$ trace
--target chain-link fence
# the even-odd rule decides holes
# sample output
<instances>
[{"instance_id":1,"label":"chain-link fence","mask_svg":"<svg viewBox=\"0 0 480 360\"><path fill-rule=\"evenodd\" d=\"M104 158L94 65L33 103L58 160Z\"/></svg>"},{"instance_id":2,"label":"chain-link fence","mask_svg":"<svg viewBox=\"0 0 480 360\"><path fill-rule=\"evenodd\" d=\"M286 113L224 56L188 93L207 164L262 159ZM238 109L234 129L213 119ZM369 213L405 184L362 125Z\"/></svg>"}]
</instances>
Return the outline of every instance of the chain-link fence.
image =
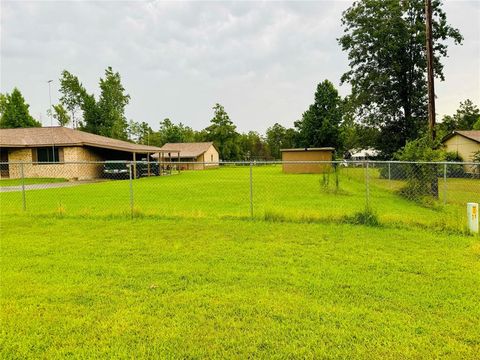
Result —
<instances>
[{"instance_id":1,"label":"chain-link fence","mask_svg":"<svg viewBox=\"0 0 480 360\"><path fill-rule=\"evenodd\" d=\"M137 216L253 218L277 221L354 220L367 212L373 213L381 222L424 225L457 229L466 226L466 202L480 202L480 163L439 163L362 161L310 162L241 162L203 163L175 162L168 163L119 161L115 162L27 163L1 163L0 196L1 217L21 212L40 215L77 216Z\"/></svg>"}]
</instances>

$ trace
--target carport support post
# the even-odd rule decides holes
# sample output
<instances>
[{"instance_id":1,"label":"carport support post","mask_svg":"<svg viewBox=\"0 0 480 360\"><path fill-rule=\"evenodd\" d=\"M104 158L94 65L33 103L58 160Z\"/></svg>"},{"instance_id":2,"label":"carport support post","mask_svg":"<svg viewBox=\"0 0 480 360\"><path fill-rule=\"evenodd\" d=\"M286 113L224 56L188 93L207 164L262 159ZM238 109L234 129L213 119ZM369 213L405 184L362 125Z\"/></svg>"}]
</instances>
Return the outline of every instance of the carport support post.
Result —
<instances>
[{"instance_id":1,"label":"carport support post","mask_svg":"<svg viewBox=\"0 0 480 360\"><path fill-rule=\"evenodd\" d=\"M150 170L150 153L147 152L147 167L148 177L152 176L151 175Z\"/></svg>"},{"instance_id":2,"label":"carport support post","mask_svg":"<svg viewBox=\"0 0 480 360\"><path fill-rule=\"evenodd\" d=\"M177 165L178 163L178 168L177 170L179 174L180 172L180 167L181 169L180 162L181 158L180 157L180 150L177 154L178 158Z\"/></svg>"},{"instance_id":3,"label":"carport support post","mask_svg":"<svg viewBox=\"0 0 480 360\"><path fill-rule=\"evenodd\" d=\"M21 170L22 188L22 199L23 211L26 211L26 198L25 185L24 168L24 164L23 162L19 165L21 165Z\"/></svg>"},{"instance_id":4,"label":"carport support post","mask_svg":"<svg viewBox=\"0 0 480 360\"><path fill-rule=\"evenodd\" d=\"M129 166L129 181L130 199L130 207L131 217L133 220L134 212L134 199L133 186L132 167L132 163L130 163Z\"/></svg>"},{"instance_id":5,"label":"carport support post","mask_svg":"<svg viewBox=\"0 0 480 360\"><path fill-rule=\"evenodd\" d=\"M137 176L136 165L136 154L137 153L133 152L133 168L134 174L133 172L133 177L135 180Z\"/></svg>"}]
</instances>

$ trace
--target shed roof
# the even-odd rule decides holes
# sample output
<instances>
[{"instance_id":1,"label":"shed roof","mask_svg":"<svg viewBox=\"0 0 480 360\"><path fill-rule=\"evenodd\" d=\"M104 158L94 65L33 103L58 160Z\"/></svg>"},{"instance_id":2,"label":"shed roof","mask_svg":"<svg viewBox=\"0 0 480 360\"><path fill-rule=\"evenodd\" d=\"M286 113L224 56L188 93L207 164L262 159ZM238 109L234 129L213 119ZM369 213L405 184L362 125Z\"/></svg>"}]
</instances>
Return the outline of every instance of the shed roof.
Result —
<instances>
[{"instance_id":1,"label":"shed roof","mask_svg":"<svg viewBox=\"0 0 480 360\"><path fill-rule=\"evenodd\" d=\"M166 143L161 149L165 151L180 152L180 158L192 158L197 157L201 155L207 151L211 146L214 146L213 142L197 142L193 143Z\"/></svg>"},{"instance_id":2,"label":"shed roof","mask_svg":"<svg viewBox=\"0 0 480 360\"><path fill-rule=\"evenodd\" d=\"M444 142L449 139L456 135L459 135L474 141L480 143L480 130L470 130L464 131L456 130L449 134L441 141Z\"/></svg>"},{"instance_id":3,"label":"shed roof","mask_svg":"<svg viewBox=\"0 0 480 360\"><path fill-rule=\"evenodd\" d=\"M284 152L296 152L315 151L332 151L336 150L332 147L322 147L320 148L302 148L286 149L282 149L279 151Z\"/></svg>"},{"instance_id":4,"label":"shed roof","mask_svg":"<svg viewBox=\"0 0 480 360\"><path fill-rule=\"evenodd\" d=\"M150 152L154 153L162 150L158 147L136 144L125 141L110 138L73 129L64 127L36 127L32 128L0 129L0 147L12 147L19 148L28 147L26 148L49 146L87 146L117 150L121 151L145 153Z\"/></svg>"}]
</instances>

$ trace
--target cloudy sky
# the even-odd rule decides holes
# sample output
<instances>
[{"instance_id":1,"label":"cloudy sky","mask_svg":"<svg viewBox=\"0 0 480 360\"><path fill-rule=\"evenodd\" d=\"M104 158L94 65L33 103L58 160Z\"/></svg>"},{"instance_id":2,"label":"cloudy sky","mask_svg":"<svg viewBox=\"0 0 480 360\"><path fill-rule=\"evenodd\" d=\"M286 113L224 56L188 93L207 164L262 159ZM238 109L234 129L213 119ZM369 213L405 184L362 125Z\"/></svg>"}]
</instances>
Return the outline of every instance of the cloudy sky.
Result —
<instances>
[{"instance_id":1,"label":"cloudy sky","mask_svg":"<svg viewBox=\"0 0 480 360\"><path fill-rule=\"evenodd\" d=\"M347 69L347 55L341 51L336 41L341 34L340 16L353 1L280 2L237 2L75 1L1 1L1 64L0 79L1 92L9 92L16 86L21 90L30 106L31 114L46 125L50 123L46 114L49 104L47 80L52 79L52 102L57 103L60 72L66 69L78 76L89 92L97 93L98 81L108 65L121 74L124 85L132 100L126 110L127 118L150 123L154 129L158 129L158 122L166 117L199 130L207 126L212 116L212 106L217 102L222 103L240 131L256 130L262 132L276 122L290 127L312 101L316 83L328 78L338 86L342 95L349 94L348 86L340 86L339 78ZM465 38L463 46L451 46L445 65L446 82L437 84L437 110L440 115L453 113L459 102L469 98L480 104L480 0L445 0L445 7L450 23L460 29Z\"/></svg>"}]
</instances>

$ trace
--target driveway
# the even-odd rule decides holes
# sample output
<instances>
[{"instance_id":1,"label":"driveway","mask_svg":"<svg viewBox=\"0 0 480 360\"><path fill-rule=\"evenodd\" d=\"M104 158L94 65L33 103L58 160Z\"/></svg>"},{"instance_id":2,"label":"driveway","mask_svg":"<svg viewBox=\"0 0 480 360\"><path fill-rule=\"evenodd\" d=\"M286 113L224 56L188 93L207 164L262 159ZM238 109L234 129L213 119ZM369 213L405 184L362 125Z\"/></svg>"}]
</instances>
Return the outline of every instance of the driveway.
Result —
<instances>
[{"instance_id":1,"label":"driveway","mask_svg":"<svg viewBox=\"0 0 480 360\"><path fill-rule=\"evenodd\" d=\"M56 188L60 188L71 187L86 184L95 183L100 181L98 180L83 180L81 181L77 181L63 182L53 183L35 184L25 185L25 190L39 190ZM15 186L6 186L0 187L0 193L5 192L17 192L22 191L22 185L17 185Z\"/></svg>"}]
</instances>

